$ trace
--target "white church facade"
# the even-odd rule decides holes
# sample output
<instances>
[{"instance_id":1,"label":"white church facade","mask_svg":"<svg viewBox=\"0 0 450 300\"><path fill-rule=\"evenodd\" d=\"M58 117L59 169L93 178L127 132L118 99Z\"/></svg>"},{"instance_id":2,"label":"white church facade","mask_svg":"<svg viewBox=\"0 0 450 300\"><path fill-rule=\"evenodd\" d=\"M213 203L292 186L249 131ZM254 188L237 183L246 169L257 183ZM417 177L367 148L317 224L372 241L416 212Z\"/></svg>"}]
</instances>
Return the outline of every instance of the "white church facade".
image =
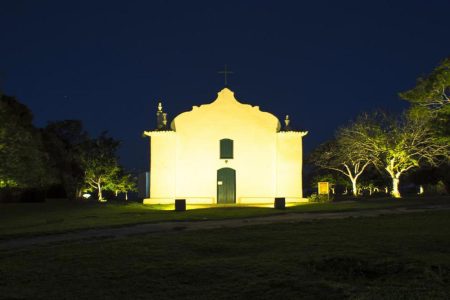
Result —
<instances>
[{"instance_id":1,"label":"white church facade","mask_svg":"<svg viewBox=\"0 0 450 300\"><path fill-rule=\"evenodd\" d=\"M166 115L162 110L161 103L158 108L158 129L144 132L150 139L150 197L144 200L144 204L173 204L175 199L186 199L186 204L252 204L273 203L275 197L283 197L287 202L304 202L302 191L302 139L308 132L290 130L288 116L283 127L277 117L269 113L260 111L259 107L240 103L229 88L225 88L219 92L216 100L211 103L193 107L191 111L182 113L173 119L169 126Z\"/></svg>"}]
</instances>

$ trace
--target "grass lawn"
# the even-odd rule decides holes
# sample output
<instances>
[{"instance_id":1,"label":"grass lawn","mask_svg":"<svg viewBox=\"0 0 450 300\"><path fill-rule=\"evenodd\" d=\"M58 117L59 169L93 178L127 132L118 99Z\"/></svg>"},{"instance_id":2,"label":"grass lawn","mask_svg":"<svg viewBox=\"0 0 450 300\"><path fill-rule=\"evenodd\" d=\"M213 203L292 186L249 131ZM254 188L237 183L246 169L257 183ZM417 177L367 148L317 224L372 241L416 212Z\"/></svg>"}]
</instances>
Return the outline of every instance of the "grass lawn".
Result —
<instances>
[{"instance_id":1,"label":"grass lawn","mask_svg":"<svg viewBox=\"0 0 450 300\"><path fill-rule=\"evenodd\" d=\"M52 245L0 252L0 299L7 299L348 299L450 299L450 211L442 211L369 218L354 218L338 220L327 220L289 224L279 224L164 234L145 235L116 240L99 240Z\"/></svg>"},{"instance_id":2,"label":"grass lawn","mask_svg":"<svg viewBox=\"0 0 450 300\"><path fill-rule=\"evenodd\" d=\"M124 225L131 224L170 221L217 219L252 217L284 213L320 212L331 211L341 211L385 208L403 206L414 206L430 204L450 203L450 197L414 197L416 198L393 199L389 198L343 202L302 204L282 210L276 210L272 208L256 207L227 207L195 209L184 212L172 212L173 206L148 206L137 203L108 203L104 204L94 203L77 203L64 200L53 200L43 203L0 204L0 239L9 238L24 235L32 235L82 229Z\"/></svg>"}]
</instances>

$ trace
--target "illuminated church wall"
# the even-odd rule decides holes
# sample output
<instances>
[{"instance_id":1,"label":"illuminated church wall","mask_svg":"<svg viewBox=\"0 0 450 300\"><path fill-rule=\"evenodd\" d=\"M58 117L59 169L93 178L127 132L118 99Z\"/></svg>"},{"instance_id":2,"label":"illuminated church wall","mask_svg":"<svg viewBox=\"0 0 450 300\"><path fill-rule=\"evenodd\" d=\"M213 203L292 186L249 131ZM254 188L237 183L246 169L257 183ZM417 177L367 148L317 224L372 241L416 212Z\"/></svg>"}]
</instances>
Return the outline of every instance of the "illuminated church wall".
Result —
<instances>
[{"instance_id":1,"label":"illuminated church wall","mask_svg":"<svg viewBox=\"0 0 450 300\"><path fill-rule=\"evenodd\" d=\"M145 132L151 139L150 190L150 199L145 199L144 204L173 203L175 199L186 199L188 204L243 203L273 203L275 197L286 197L288 202L302 201L302 138L307 132L281 131L280 121L272 114L260 111L259 107L240 103L234 97L233 92L226 88L218 93L218 98L212 103L194 107L191 111L180 114L171 122L171 128ZM223 138L233 140L233 158L220 158L220 142ZM225 174L217 174L221 168Z\"/></svg>"}]
</instances>

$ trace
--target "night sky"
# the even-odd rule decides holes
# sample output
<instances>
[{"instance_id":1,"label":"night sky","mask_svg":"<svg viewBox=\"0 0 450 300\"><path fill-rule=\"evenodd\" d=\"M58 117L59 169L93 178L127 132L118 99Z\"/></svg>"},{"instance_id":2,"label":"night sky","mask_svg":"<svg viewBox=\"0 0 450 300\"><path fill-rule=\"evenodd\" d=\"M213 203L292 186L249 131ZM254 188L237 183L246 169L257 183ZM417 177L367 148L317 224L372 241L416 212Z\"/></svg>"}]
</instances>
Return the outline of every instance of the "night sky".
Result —
<instances>
[{"instance_id":1,"label":"night sky","mask_svg":"<svg viewBox=\"0 0 450 300\"><path fill-rule=\"evenodd\" d=\"M272 112L281 119L288 113L297 128L310 131L303 141L306 152L332 136L336 129L361 112L382 108L398 113L408 105L397 97L397 93L414 86L417 77L430 72L442 59L450 54L450 1L260 1L70 1L0 0L0 84L4 93L15 96L33 110L36 126L45 126L48 120L81 119L92 136L106 130L114 137L123 141L120 153L121 160L128 169L148 170L148 140L142 137L142 131L155 128L157 100L161 99L170 119L195 105L211 102L224 86L223 77L217 73L226 64L235 73L229 77L229 86L241 102L259 105L262 110Z\"/></svg>"}]
</instances>

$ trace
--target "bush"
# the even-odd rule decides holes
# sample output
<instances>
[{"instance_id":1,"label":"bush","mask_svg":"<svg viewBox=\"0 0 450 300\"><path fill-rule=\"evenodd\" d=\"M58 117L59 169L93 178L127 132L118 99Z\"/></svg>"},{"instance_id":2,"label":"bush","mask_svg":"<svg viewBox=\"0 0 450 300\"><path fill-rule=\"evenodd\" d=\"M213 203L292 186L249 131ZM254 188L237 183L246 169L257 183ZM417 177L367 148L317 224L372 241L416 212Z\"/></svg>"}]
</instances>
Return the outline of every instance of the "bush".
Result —
<instances>
[{"instance_id":1,"label":"bush","mask_svg":"<svg viewBox=\"0 0 450 300\"><path fill-rule=\"evenodd\" d=\"M334 198L333 195L319 195L315 193L313 193L309 198L309 202L316 203L320 203L329 202L333 201Z\"/></svg>"},{"instance_id":2,"label":"bush","mask_svg":"<svg viewBox=\"0 0 450 300\"><path fill-rule=\"evenodd\" d=\"M45 192L39 189L31 188L26 189L14 188L4 188L0 190L0 203L13 202L17 203L18 202L45 202Z\"/></svg>"},{"instance_id":3,"label":"bush","mask_svg":"<svg viewBox=\"0 0 450 300\"><path fill-rule=\"evenodd\" d=\"M19 202L19 196L20 190L16 188L4 188L0 189L0 203L13 202Z\"/></svg>"},{"instance_id":4,"label":"bush","mask_svg":"<svg viewBox=\"0 0 450 300\"><path fill-rule=\"evenodd\" d=\"M45 202L45 193L43 190L35 188L28 188L30 189L26 189L22 190L20 200L20 202Z\"/></svg>"}]
</instances>

